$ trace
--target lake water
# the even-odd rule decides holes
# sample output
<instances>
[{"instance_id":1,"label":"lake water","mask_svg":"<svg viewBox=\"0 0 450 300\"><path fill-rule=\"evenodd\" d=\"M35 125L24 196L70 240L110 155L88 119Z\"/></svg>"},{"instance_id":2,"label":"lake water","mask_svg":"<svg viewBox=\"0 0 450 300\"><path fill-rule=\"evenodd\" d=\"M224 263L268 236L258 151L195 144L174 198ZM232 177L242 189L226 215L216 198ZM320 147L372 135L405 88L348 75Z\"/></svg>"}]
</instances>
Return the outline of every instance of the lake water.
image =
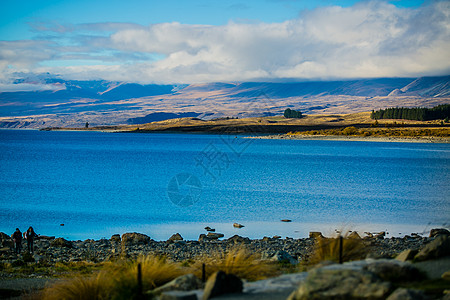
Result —
<instances>
[{"instance_id":1,"label":"lake water","mask_svg":"<svg viewBox=\"0 0 450 300\"><path fill-rule=\"evenodd\" d=\"M376 231L386 230L393 236L427 231L432 227L448 226L450 219L450 144L392 143L375 142L248 139L232 136L193 134L151 134L84 132L42 132L31 130L0 130L0 231L10 234L19 226L22 231L32 225L38 234L59 236L71 239L108 238L114 233L137 232L144 233L157 240L164 240L177 231L186 239L197 239L205 226L210 226L229 237L236 234L253 238L276 235L298 238L307 236L308 232L318 230L331 234L336 229ZM241 229L233 228L234 221L246 226ZM291 219L289 224L280 219Z\"/></svg>"}]
</instances>

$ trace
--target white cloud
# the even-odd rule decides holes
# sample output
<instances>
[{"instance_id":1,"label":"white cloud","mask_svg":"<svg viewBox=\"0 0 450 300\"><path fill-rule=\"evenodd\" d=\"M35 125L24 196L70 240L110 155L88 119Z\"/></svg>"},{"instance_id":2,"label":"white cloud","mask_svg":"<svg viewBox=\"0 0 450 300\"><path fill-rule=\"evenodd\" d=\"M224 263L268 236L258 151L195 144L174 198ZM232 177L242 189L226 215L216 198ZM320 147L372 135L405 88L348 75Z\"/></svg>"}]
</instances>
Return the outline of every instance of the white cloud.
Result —
<instances>
[{"instance_id":1,"label":"white cloud","mask_svg":"<svg viewBox=\"0 0 450 300\"><path fill-rule=\"evenodd\" d=\"M284 79L321 79L441 75L450 73L450 1L437 1L415 9L398 8L385 2L375 1L366 1L347 8L332 6L302 12L298 18L280 23L239 24L231 22L222 26L200 25L188 25L176 23L165 23L142 26L134 24L87 24L63 26L39 24L35 29L51 33L52 38L30 41L0 42L0 69L4 74L10 68L56 73L75 79L101 79L146 82L183 83L217 81L235 81ZM42 67L42 62L57 59L73 59L79 57L85 59L103 59L109 65L53 67ZM155 56L161 59L155 60L145 58Z\"/></svg>"}]
</instances>

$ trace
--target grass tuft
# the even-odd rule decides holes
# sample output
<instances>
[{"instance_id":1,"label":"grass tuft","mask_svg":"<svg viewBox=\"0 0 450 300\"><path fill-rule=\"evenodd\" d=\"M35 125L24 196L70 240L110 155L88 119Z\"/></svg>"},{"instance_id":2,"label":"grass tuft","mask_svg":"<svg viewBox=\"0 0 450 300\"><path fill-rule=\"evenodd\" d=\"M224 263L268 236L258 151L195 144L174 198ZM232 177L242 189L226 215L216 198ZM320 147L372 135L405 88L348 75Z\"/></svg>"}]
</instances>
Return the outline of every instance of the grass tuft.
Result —
<instances>
[{"instance_id":1,"label":"grass tuft","mask_svg":"<svg viewBox=\"0 0 450 300\"><path fill-rule=\"evenodd\" d=\"M234 274L240 278L252 281L261 279L276 275L277 272L275 264L261 260L260 255L252 254L247 248L235 248L227 252L219 251L211 255L200 259L192 266L194 274L201 278L202 274L202 264L205 264L206 277L208 277L219 270L229 274Z\"/></svg>"},{"instance_id":2,"label":"grass tuft","mask_svg":"<svg viewBox=\"0 0 450 300\"><path fill-rule=\"evenodd\" d=\"M340 245L339 236L332 238L317 238L315 242L313 255L310 260L310 264L315 264L319 263L323 261L330 261L339 262L339 251ZM343 236L342 249L342 260L343 262L362 259L366 257L367 251L366 247L361 239L361 238L349 236L349 233L347 233Z\"/></svg>"},{"instance_id":3,"label":"grass tuft","mask_svg":"<svg viewBox=\"0 0 450 300\"><path fill-rule=\"evenodd\" d=\"M162 285L186 273L187 269L183 269L178 264L168 261L164 258L155 256L142 256L134 261L121 261L106 263L96 276L84 277L75 277L55 284L45 289L42 295L44 300L63 299L71 300L74 299L93 299L97 300L108 299L136 299L139 295L137 275L138 264L141 264L142 284L142 291L150 290Z\"/></svg>"}]
</instances>

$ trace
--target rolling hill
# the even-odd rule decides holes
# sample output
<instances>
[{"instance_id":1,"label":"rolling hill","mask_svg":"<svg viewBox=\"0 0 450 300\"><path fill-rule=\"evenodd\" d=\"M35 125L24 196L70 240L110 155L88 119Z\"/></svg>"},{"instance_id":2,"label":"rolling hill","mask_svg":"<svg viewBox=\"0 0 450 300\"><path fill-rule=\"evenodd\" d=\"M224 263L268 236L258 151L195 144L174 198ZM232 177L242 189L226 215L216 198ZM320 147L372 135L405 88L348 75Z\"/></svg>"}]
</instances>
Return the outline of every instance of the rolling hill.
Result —
<instances>
[{"instance_id":1,"label":"rolling hill","mask_svg":"<svg viewBox=\"0 0 450 300\"><path fill-rule=\"evenodd\" d=\"M53 90L20 92L0 92L0 128L40 128L49 126L68 127L84 126L85 122L95 125L138 124L186 116L207 119L223 117L246 117L279 115L287 108L299 109L307 114L334 113L353 113L389 107L400 106L410 107L417 106L429 107L450 102L450 76L437 77L368 79L341 81L212 83L184 85L160 85L154 84L144 85L133 83L98 81L86 81L64 80L57 78L45 77L39 82L52 86ZM30 83L25 79L15 83Z\"/></svg>"}]
</instances>

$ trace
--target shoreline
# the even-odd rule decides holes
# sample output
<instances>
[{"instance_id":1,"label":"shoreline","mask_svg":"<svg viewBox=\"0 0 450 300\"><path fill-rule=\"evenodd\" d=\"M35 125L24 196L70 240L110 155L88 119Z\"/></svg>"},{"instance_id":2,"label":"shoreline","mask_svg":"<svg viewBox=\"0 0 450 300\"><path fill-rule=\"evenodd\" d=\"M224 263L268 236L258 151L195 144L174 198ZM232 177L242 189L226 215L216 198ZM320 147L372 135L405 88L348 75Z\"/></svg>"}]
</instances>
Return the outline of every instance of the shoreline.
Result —
<instances>
[{"instance_id":1,"label":"shoreline","mask_svg":"<svg viewBox=\"0 0 450 300\"><path fill-rule=\"evenodd\" d=\"M241 138L252 139L263 139L306 140L342 141L371 142L390 142L413 143L437 143L446 144L450 143L450 137L427 136L415 137L362 136L327 135L289 134L285 133L277 134L271 134L251 135L250 137L251 132L239 132L241 133L226 134L227 135L234 135ZM158 130L143 130L137 131L133 130L111 129L93 128L88 129L80 128L63 128L41 129L17 128L0 128L0 130L29 130L44 131L67 132L91 132L114 133L121 133L168 134L201 134L224 135L225 133L221 132L207 131L196 131Z\"/></svg>"},{"instance_id":2,"label":"shoreline","mask_svg":"<svg viewBox=\"0 0 450 300\"><path fill-rule=\"evenodd\" d=\"M279 134L275 135L269 135L253 136L245 137L243 138L256 139L268 139L301 140L313 140L336 141L346 141L369 142L391 142L414 143L440 143L445 144L450 143L450 138L442 137L429 136L425 137L382 137L384 136L376 137L347 136L331 135L303 135L299 134L294 135L284 134Z\"/></svg>"}]
</instances>

